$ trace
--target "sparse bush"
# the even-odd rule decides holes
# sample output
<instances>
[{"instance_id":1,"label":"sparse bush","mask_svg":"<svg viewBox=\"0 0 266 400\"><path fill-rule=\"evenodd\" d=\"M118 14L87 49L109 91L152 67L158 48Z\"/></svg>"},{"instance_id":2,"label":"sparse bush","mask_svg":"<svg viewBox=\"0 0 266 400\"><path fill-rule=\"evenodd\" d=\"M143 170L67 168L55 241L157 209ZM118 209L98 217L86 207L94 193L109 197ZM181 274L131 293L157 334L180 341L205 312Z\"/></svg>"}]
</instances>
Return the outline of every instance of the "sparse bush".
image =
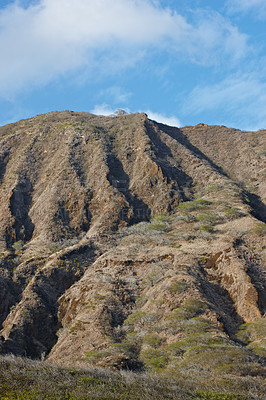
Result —
<instances>
[{"instance_id":1,"label":"sparse bush","mask_svg":"<svg viewBox=\"0 0 266 400\"><path fill-rule=\"evenodd\" d=\"M136 335L136 333L132 332L128 334L127 334L125 338L121 342L113 344L113 348L121 351L126 355L132 358L132 359L136 358L140 351L141 341L140 337Z\"/></svg>"},{"instance_id":2,"label":"sparse bush","mask_svg":"<svg viewBox=\"0 0 266 400\"><path fill-rule=\"evenodd\" d=\"M228 344L228 340L222 337L214 337L211 333L201 332L195 332L189 334L183 339L165 346L164 345L164 350L167 354L169 358L179 356L183 354L191 349L195 348L200 349L204 349L208 346L219 346Z\"/></svg>"},{"instance_id":3,"label":"sparse bush","mask_svg":"<svg viewBox=\"0 0 266 400\"><path fill-rule=\"evenodd\" d=\"M154 333L149 333L151 334L146 334L143 338L143 343L146 344L147 344L155 348L157 348L162 344L163 340L160 336Z\"/></svg>"},{"instance_id":4,"label":"sparse bush","mask_svg":"<svg viewBox=\"0 0 266 400\"><path fill-rule=\"evenodd\" d=\"M124 322L125 325L133 326L139 323L144 323L145 319L145 318L147 315L147 313L143 311L136 311L128 316L128 317Z\"/></svg>"},{"instance_id":5,"label":"sparse bush","mask_svg":"<svg viewBox=\"0 0 266 400\"><path fill-rule=\"evenodd\" d=\"M174 248L178 249L182 247L182 245L180 244L178 245L171 245L168 247L173 248Z\"/></svg>"},{"instance_id":6,"label":"sparse bush","mask_svg":"<svg viewBox=\"0 0 266 400\"><path fill-rule=\"evenodd\" d=\"M257 235L262 236L266 234L266 224L262 222L257 223L252 229L252 232Z\"/></svg>"},{"instance_id":7,"label":"sparse bush","mask_svg":"<svg viewBox=\"0 0 266 400\"><path fill-rule=\"evenodd\" d=\"M224 186L220 184L215 184L211 185L207 187L206 187L200 191L197 195L197 197L201 197L210 193L212 193L220 190L224 188Z\"/></svg>"},{"instance_id":8,"label":"sparse bush","mask_svg":"<svg viewBox=\"0 0 266 400\"><path fill-rule=\"evenodd\" d=\"M20 241L15 242L13 245L13 249L17 251L22 250L24 245L24 242L20 240Z\"/></svg>"},{"instance_id":9,"label":"sparse bush","mask_svg":"<svg viewBox=\"0 0 266 400\"><path fill-rule=\"evenodd\" d=\"M101 351L95 351L93 350L88 352L87 353L85 357L85 360L89 362L89 363L93 363L100 359L104 356L108 354Z\"/></svg>"},{"instance_id":10,"label":"sparse bush","mask_svg":"<svg viewBox=\"0 0 266 400\"><path fill-rule=\"evenodd\" d=\"M190 233L183 233L180 238L181 239L188 241L193 240L194 240L198 237L194 234Z\"/></svg>"},{"instance_id":11,"label":"sparse bush","mask_svg":"<svg viewBox=\"0 0 266 400\"><path fill-rule=\"evenodd\" d=\"M201 199L197 200L190 201L186 202L183 202L179 203L178 208L179 211L191 211L200 210L208 208L211 204L211 202L206 200L202 200Z\"/></svg>"},{"instance_id":12,"label":"sparse bush","mask_svg":"<svg viewBox=\"0 0 266 400\"><path fill-rule=\"evenodd\" d=\"M139 296L136 300L136 303L137 307L142 307L148 300L148 298L146 294L144 292L143 294Z\"/></svg>"},{"instance_id":13,"label":"sparse bush","mask_svg":"<svg viewBox=\"0 0 266 400\"><path fill-rule=\"evenodd\" d=\"M266 339L262 340L258 341L260 342L253 342L248 345L247 348L251 349L253 352L259 356L266 358Z\"/></svg>"},{"instance_id":14,"label":"sparse bush","mask_svg":"<svg viewBox=\"0 0 266 400\"><path fill-rule=\"evenodd\" d=\"M188 334L192 334L194 333L201 334L210 330L211 326L211 324L209 320L197 317L193 317L195 318L185 319L172 319L168 326L173 334L179 333Z\"/></svg>"},{"instance_id":15,"label":"sparse bush","mask_svg":"<svg viewBox=\"0 0 266 400\"><path fill-rule=\"evenodd\" d=\"M199 228L200 231L207 232L211 233L214 232L214 228L210 225L201 225Z\"/></svg>"},{"instance_id":16,"label":"sparse bush","mask_svg":"<svg viewBox=\"0 0 266 400\"><path fill-rule=\"evenodd\" d=\"M168 219L170 217L165 214L158 214L154 216L151 220L151 222L156 222L154 223L162 222L166 222Z\"/></svg>"},{"instance_id":17,"label":"sparse bush","mask_svg":"<svg viewBox=\"0 0 266 400\"><path fill-rule=\"evenodd\" d=\"M238 339L245 343L255 353L261 356L266 357L266 341L265 337L266 327L266 319L262 319L254 322L246 323L242 324L237 334Z\"/></svg>"},{"instance_id":18,"label":"sparse bush","mask_svg":"<svg viewBox=\"0 0 266 400\"><path fill-rule=\"evenodd\" d=\"M202 223L206 223L212 225L216 223L220 220L220 218L217 214L213 213L205 213L207 212L199 214L198 213L197 220Z\"/></svg>"},{"instance_id":19,"label":"sparse bush","mask_svg":"<svg viewBox=\"0 0 266 400\"><path fill-rule=\"evenodd\" d=\"M160 222L154 221L150 223L148 227L148 230L154 230L162 232L166 230L167 228L167 224L163 222L159 221Z\"/></svg>"},{"instance_id":20,"label":"sparse bush","mask_svg":"<svg viewBox=\"0 0 266 400\"><path fill-rule=\"evenodd\" d=\"M149 313L142 311L138 310L140 311L136 311L128 316L128 317L124 322L124 327L127 327L132 330L141 329L144 327L148 327L158 320L159 316L158 314L154 313L147 314Z\"/></svg>"},{"instance_id":21,"label":"sparse bush","mask_svg":"<svg viewBox=\"0 0 266 400\"><path fill-rule=\"evenodd\" d=\"M186 321L182 325L182 330L186 332L187 333L198 333L205 332L209 330L211 326L211 322L208 320L203 318L197 317L193 318L192 318Z\"/></svg>"},{"instance_id":22,"label":"sparse bush","mask_svg":"<svg viewBox=\"0 0 266 400\"><path fill-rule=\"evenodd\" d=\"M174 222L179 221L183 221L188 223L193 222L195 222L197 220L196 216L188 212L186 212L182 214L179 214L171 216Z\"/></svg>"},{"instance_id":23,"label":"sparse bush","mask_svg":"<svg viewBox=\"0 0 266 400\"><path fill-rule=\"evenodd\" d=\"M212 374L213 370L204 375L191 361L187 370L181 366L182 359L172 344L159 349L152 349L148 352L143 352L141 357L147 362L146 367L152 371L163 372L163 377L154 374L142 373L133 373L129 371L114 371L109 369L87 367L86 369L64 368L37 361L11 356L0 356L0 398L4 400L10 399L23 400L72 400L98 399L107 400L134 400L138 399L155 400L173 399L178 400L200 399L231 400L258 400L264 398L263 385L263 379L258 376L247 377L225 374L219 370L216 376ZM213 360L217 356L211 349L207 356Z\"/></svg>"},{"instance_id":24,"label":"sparse bush","mask_svg":"<svg viewBox=\"0 0 266 400\"><path fill-rule=\"evenodd\" d=\"M239 211L235 208L227 206L227 207L224 208L223 211L227 219L231 220L242 217L245 215Z\"/></svg>"},{"instance_id":25,"label":"sparse bush","mask_svg":"<svg viewBox=\"0 0 266 400\"><path fill-rule=\"evenodd\" d=\"M143 221L128 227L122 228L120 231L121 234L126 234L145 234L147 231L147 227L148 229L149 223L147 222L143 222Z\"/></svg>"},{"instance_id":26,"label":"sparse bush","mask_svg":"<svg viewBox=\"0 0 266 400\"><path fill-rule=\"evenodd\" d=\"M168 361L165 353L159 349L154 349L150 348L141 352L139 358L144 364L147 367L151 370L158 371L159 371L165 367Z\"/></svg>"},{"instance_id":27,"label":"sparse bush","mask_svg":"<svg viewBox=\"0 0 266 400\"><path fill-rule=\"evenodd\" d=\"M157 283L162 279L163 275L163 273L161 269L159 268L157 269L156 269L146 276L144 282L147 283L152 286L156 283Z\"/></svg>"},{"instance_id":28,"label":"sparse bush","mask_svg":"<svg viewBox=\"0 0 266 400\"><path fill-rule=\"evenodd\" d=\"M206 304L201 301L194 299L188 299L183 305L179 307L174 310L169 318L172 319L189 319L201 314L205 311L207 307Z\"/></svg>"},{"instance_id":29,"label":"sparse bush","mask_svg":"<svg viewBox=\"0 0 266 400\"><path fill-rule=\"evenodd\" d=\"M188 289L190 285L186 282L174 281L174 283L173 281L169 287L169 290L173 292L180 293L184 292Z\"/></svg>"},{"instance_id":30,"label":"sparse bush","mask_svg":"<svg viewBox=\"0 0 266 400\"><path fill-rule=\"evenodd\" d=\"M247 400L245 396L244 398L243 396L231 393L221 393L213 392L201 391L197 391L195 400Z\"/></svg>"},{"instance_id":31,"label":"sparse bush","mask_svg":"<svg viewBox=\"0 0 266 400\"><path fill-rule=\"evenodd\" d=\"M244 349L229 343L227 344L218 345L202 344L200 342L188 348L184 354L179 366L188 370L196 364L201 366L201 368L209 370L216 374L219 373L234 373L240 375L245 375L250 373L254 368L258 368L258 364L254 363L255 357Z\"/></svg>"}]
</instances>

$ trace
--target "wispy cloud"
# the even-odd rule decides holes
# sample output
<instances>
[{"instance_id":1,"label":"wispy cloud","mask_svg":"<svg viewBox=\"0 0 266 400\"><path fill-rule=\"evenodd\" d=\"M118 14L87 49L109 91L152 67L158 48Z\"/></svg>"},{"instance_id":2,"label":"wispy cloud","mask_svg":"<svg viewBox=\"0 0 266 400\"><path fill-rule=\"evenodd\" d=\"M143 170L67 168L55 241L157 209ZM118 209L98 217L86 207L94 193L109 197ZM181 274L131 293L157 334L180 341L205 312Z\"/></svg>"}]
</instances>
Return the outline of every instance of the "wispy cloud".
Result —
<instances>
[{"instance_id":1,"label":"wispy cloud","mask_svg":"<svg viewBox=\"0 0 266 400\"><path fill-rule=\"evenodd\" d=\"M173 116L167 116L160 113L153 112L149 110L145 111L141 110L138 112L145 112L148 116L149 118L158 122L161 123L172 126L180 127L181 126L181 122L180 121L177 117ZM107 116L114 115L116 111L116 109L108 104L104 103L102 104L96 105L90 112L93 114ZM128 113L132 112L127 108L124 110Z\"/></svg>"},{"instance_id":2,"label":"wispy cloud","mask_svg":"<svg viewBox=\"0 0 266 400\"><path fill-rule=\"evenodd\" d=\"M178 127L182 126L180 121L177 117L173 116L165 116L165 115L148 110L146 111L145 111L149 118L158 122L168 125Z\"/></svg>"},{"instance_id":3,"label":"wispy cloud","mask_svg":"<svg viewBox=\"0 0 266 400\"><path fill-rule=\"evenodd\" d=\"M227 6L230 12L236 12L249 13L250 11L254 11L257 18L261 19L262 18L266 17L266 4L265 0L228 0L227 2Z\"/></svg>"},{"instance_id":4,"label":"wispy cloud","mask_svg":"<svg viewBox=\"0 0 266 400\"><path fill-rule=\"evenodd\" d=\"M0 10L0 50L1 54L0 73L0 97L11 98L19 91L48 83L59 77L79 70L90 78L113 70L118 71L133 65L150 53L158 51L168 51L194 62L209 65L219 63L225 56L232 61L244 56L248 47L246 36L218 13L204 13L197 18L197 22L191 24L181 15L169 8L163 8L158 1L150 0L88 0L40 0L39 2L33 1L26 8L19 0Z\"/></svg>"},{"instance_id":5,"label":"wispy cloud","mask_svg":"<svg viewBox=\"0 0 266 400\"><path fill-rule=\"evenodd\" d=\"M120 105L127 102L132 95L132 93L124 90L121 87L117 86L113 86L106 89L100 91L99 96L101 98L106 98L111 99L111 103L117 104L121 104Z\"/></svg>"},{"instance_id":6,"label":"wispy cloud","mask_svg":"<svg viewBox=\"0 0 266 400\"><path fill-rule=\"evenodd\" d=\"M103 103L103 104L94 105L96 106L91 110L90 111L92 114L105 116L109 116L114 114L116 110L114 108L107 104Z\"/></svg>"},{"instance_id":7,"label":"wispy cloud","mask_svg":"<svg viewBox=\"0 0 266 400\"><path fill-rule=\"evenodd\" d=\"M196 115L206 112L210 114L214 111L220 110L221 115L227 115L227 120L222 123L240 128L254 130L265 128L266 124L266 82L258 72L254 71L253 73L240 73L226 78L218 83L211 85L200 85L194 88L187 98L182 111L187 114L192 113Z\"/></svg>"}]
</instances>

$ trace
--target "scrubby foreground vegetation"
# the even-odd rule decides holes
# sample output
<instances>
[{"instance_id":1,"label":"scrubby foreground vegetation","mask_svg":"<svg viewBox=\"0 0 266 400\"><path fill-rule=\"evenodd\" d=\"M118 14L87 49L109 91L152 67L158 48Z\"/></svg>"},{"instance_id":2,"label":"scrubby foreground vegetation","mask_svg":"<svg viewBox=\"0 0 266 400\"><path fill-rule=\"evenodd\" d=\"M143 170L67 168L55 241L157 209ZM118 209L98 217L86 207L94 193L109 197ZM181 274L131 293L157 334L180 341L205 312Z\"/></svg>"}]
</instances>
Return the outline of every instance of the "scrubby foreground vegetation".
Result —
<instances>
[{"instance_id":1,"label":"scrubby foreground vegetation","mask_svg":"<svg viewBox=\"0 0 266 400\"><path fill-rule=\"evenodd\" d=\"M163 376L151 375L146 373L138 374L127 371L115 372L104 368L84 369L62 368L40 362L13 356L1 356L0 361L0 400L55 400L85 400L90 399L113 400L158 400L169 399L184 400L188 399L203 400L264 400L263 378L246 377L240 380L233 376L224 376L219 379L210 381L208 375L204 374L196 369L193 375L186 376L181 374L171 379Z\"/></svg>"}]
</instances>

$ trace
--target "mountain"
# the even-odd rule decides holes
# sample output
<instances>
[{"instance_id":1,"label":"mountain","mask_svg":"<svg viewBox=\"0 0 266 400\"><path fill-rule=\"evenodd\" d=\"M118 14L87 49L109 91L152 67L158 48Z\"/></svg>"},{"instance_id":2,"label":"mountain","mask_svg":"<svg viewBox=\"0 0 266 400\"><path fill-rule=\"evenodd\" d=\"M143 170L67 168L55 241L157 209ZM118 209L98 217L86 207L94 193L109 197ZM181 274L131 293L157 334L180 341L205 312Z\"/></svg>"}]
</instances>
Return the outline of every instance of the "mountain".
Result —
<instances>
[{"instance_id":1,"label":"mountain","mask_svg":"<svg viewBox=\"0 0 266 400\"><path fill-rule=\"evenodd\" d=\"M262 362L266 352L265 330L266 286L265 270L266 192L265 179L266 131L246 132L221 126L195 125L178 129L149 120L146 114L140 113L109 117L103 117L90 114L65 111L41 115L0 128L0 353L40 359L56 364L79 366L93 365L138 371L149 370L173 375L197 371L209 377L219 375L260 378L265 370Z\"/></svg>"}]
</instances>

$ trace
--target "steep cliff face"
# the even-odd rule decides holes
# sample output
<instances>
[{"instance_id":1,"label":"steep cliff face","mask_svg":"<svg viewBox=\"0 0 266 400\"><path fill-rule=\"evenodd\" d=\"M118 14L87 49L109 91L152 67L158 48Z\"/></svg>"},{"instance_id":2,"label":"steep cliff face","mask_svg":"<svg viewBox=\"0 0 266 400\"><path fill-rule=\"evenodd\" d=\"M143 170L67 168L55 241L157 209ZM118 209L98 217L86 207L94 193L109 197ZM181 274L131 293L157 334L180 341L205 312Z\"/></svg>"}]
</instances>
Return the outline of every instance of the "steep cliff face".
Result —
<instances>
[{"instance_id":1,"label":"steep cliff face","mask_svg":"<svg viewBox=\"0 0 266 400\"><path fill-rule=\"evenodd\" d=\"M133 114L116 117L103 117L66 111L43 115L0 128L0 289L1 352L48 358L52 362L100 365L134 369L149 368L172 371L178 368L188 368L197 363L205 368L206 348L217 352L217 360L224 358L229 370L235 358L254 369L265 349L263 335L250 334L265 325L265 241L265 131L243 132L222 127L200 125L178 129L150 121L145 114Z\"/></svg>"}]
</instances>

